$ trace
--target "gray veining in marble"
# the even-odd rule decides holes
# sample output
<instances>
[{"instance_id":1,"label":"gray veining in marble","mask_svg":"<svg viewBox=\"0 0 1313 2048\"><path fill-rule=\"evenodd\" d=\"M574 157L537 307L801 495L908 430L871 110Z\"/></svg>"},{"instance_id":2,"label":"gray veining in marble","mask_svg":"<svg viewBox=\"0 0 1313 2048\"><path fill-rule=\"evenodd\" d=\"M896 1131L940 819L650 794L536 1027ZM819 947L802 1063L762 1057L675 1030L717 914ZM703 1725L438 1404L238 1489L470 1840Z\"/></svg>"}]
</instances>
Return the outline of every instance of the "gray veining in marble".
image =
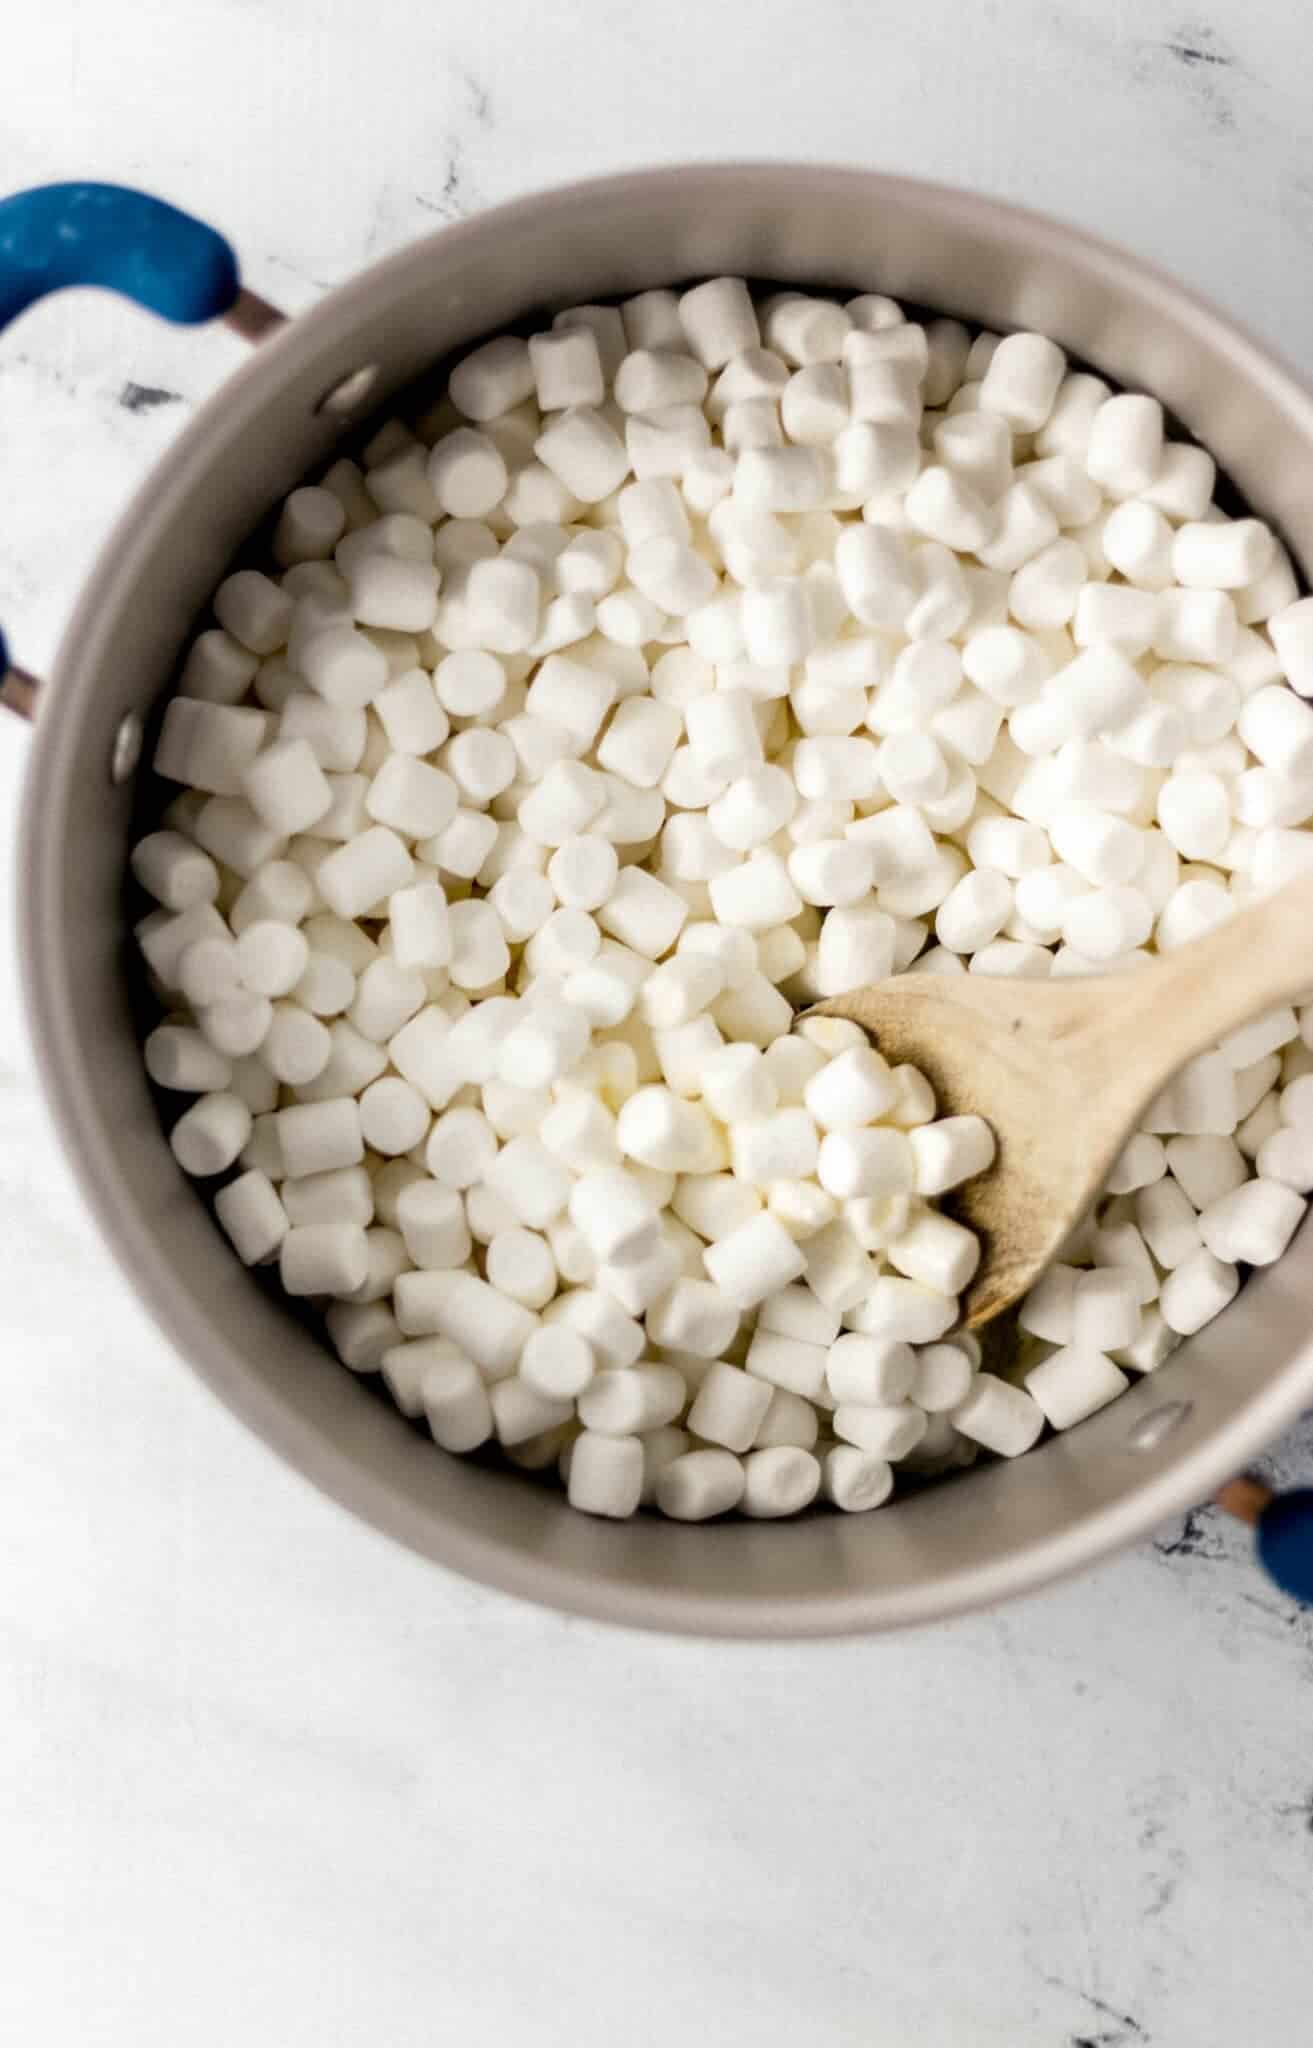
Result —
<instances>
[{"instance_id":1,"label":"gray veining in marble","mask_svg":"<svg viewBox=\"0 0 1313 2048\"><path fill-rule=\"evenodd\" d=\"M893 1642L766 1648L628 1638L533 1611L435 1572L360 1529L290 1476L203 1395L127 1297L85 1220L46 1125L23 1044L7 924L0 963L0 1531L0 2039L33 2048L249 2048L590 2047L595 2043L922 2048L1224 2048L1306 2038L1313 1962L1313 1615L1292 1610L1251 1569L1244 1536L1207 1508L1091 1576L1015 1608ZM897 167L1044 205L1154 256L1242 315L1290 357L1313 365L1313 24L1286 0L832 0L614 5L456 7L445 0L193 0L172 9L52 0L8 23L0 190L80 173L151 185L228 230L253 288L294 312L367 261L444 222L543 182L648 161L788 153ZM41 668L115 509L241 349L223 332L179 334L102 298L48 303L0 340L0 613L24 662ZM0 808L13 821L25 736L0 727ZM1313 1474L1313 1428L1277 1446L1271 1468L1291 1482Z\"/></svg>"}]
</instances>

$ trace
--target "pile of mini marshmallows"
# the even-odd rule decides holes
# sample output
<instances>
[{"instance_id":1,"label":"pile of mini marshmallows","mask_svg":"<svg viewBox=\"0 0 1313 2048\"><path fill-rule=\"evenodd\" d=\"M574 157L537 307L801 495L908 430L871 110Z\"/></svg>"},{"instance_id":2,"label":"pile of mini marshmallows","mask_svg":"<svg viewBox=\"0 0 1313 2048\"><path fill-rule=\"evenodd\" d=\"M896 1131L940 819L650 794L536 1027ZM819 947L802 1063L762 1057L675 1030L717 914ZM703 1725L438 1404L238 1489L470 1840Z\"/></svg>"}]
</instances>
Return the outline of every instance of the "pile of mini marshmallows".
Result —
<instances>
[{"instance_id":1,"label":"pile of mini marshmallows","mask_svg":"<svg viewBox=\"0 0 1313 2048\"><path fill-rule=\"evenodd\" d=\"M793 1024L795 1008L901 971L1041 976L1120 969L1185 943L1313 863L1313 601L1265 525L1216 510L1211 457L1165 436L1159 403L1071 370L1051 340L910 322L889 298L753 297L737 279L561 312L546 332L493 339L458 363L440 404L411 427L396 421L280 509L267 570L242 569L223 582L165 713L154 768L181 789L131 860L156 905L136 933L167 1014L145 1043L154 1082L198 1097L172 1127L172 1149L189 1174L225 1178L213 1205L242 1260L278 1263L284 1289L322 1304L335 1349L457 1453L494 1441L521 1467L560 1471L574 1505L600 1515L792 1514L818 1495L847 1510L883 1502L899 1465L939 1473L987 1451L1009 1457L1097 1410L1226 1306L1247 1268L1281 1255L1313 1189L1313 1011L1275 1010L1181 1072L1124 1151L1097 1211L1023 1305L1015 1355L989 1373L955 1320L979 1248L934 1202L992 1160L993 1137L977 1117L936 1118L930 1088L839 1020Z\"/></svg>"}]
</instances>

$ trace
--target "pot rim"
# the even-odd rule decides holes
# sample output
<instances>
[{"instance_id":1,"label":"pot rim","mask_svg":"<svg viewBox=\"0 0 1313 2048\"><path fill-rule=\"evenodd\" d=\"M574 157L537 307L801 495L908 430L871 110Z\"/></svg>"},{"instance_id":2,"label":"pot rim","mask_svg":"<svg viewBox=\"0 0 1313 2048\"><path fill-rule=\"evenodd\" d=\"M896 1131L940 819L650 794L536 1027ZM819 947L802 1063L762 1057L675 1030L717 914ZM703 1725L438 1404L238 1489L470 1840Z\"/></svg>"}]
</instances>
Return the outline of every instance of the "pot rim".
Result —
<instances>
[{"instance_id":1,"label":"pot rim","mask_svg":"<svg viewBox=\"0 0 1313 2048\"><path fill-rule=\"evenodd\" d=\"M1051 1583L1096 1562L1209 1495L1313 1402L1313 1345L1304 1344L1243 1409L1122 1497L995 1562L955 1569L930 1586L899 1590L839 1585L825 1596L706 1593L694 1586L640 1586L608 1582L504 1540L431 1520L364 1471L335 1438L317 1433L283 1401L181 1290L171 1285L144 1212L124 1204L109 1122L81 1063L60 1056L66 998L47 933L58 845L53 807L43 803L44 786L76 741L56 707L37 719L19 819L25 870L17 914L24 1004L42 1090L64 1153L100 1234L156 1325L211 1392L305 1480L411 1550L502 1591L608 1623L672 1633L755 1639L836 1637L941 1620ZM1004 231L1037 252L1078 249L1084 268L1119 299L1130 294L1184 314L1232 359L1238 375L1306 415L1313 443L1313 389L1250 331L1155 264L1046 214L952 185L851 166L752 158L730 163L691 163L591 177L519 197L423 237L366 268L287 323L223 380L148 474L108 533L63 635L46 695L52 697L97 666L97 638L116 588L132 576L143 526L162 498L189 494L204 477L203 450L238 391L263 390L280 382L442 247L494 237L507 226L568 211L591 195L677 196L691 174L736 194L810 184L857 187L875 203L914 200L921 213Z\"/></svg>"}]
</instances>

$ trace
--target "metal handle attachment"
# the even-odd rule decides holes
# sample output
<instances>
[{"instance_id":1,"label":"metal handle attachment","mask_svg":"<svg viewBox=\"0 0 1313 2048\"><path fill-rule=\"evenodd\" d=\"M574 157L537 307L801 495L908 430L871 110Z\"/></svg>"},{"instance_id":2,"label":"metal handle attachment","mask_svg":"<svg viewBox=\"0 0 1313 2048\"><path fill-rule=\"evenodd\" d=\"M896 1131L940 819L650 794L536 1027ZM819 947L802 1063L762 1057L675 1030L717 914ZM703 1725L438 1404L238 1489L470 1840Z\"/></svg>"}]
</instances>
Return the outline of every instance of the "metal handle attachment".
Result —
<instances>
[{"instance_id":1,"label":"metal handle attachment","mask_svg":"<svg viewBox=\"0 0 1313 2048\"><path fill-rule=\"evenodd\" d=\"M94 286L118 292L159 316L177 324L197 324L221 317L246 340L257 340L283 321L277 310L241 286L236 256L227 241L210 226L150 195L113 185L78 182L34 188L0 200L0 329L42 297L69 286ZM32 675L8 664L4 641L0 635L0 703L30 718L38 685Z\"/></svg>"}]
</instances>

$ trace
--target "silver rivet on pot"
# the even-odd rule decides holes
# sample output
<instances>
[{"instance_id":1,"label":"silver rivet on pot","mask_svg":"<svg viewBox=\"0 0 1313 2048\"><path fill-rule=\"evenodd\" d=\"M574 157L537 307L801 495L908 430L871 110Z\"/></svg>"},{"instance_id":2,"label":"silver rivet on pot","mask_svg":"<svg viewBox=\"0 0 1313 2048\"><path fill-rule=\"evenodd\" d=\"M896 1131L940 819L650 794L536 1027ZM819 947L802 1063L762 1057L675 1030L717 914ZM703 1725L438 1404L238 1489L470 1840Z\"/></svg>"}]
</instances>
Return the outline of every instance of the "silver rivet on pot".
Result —
<instances>
[{"instance_id":1,"label":"silver rivet on pot","mask_svg":"<svg viewBox=\"0 0 1313 2048\"><path fill-rule=\"evenodd\" d=\"M121 720L115 734L110 763L111 782L119 786L133 774L141 757L143 738L143 728L140 714L130 710Z\"/></svg>"},{"instance_id":2,"label":"silver rivet on pot","mask_svg":"<svg viewBox=\"0 0 1313 2048\"><path fill-rule=\"evenodd\" d=\"M1194 1404L1189 1401L1176 1401L1165 1404L1139 1420L1128 1434L1127 1447L1134 1451L1147 1452L1157 1448L1193 1414Z\"/></svg>"},{"instance_id":3,"label":"silver rivet on pot","mask_svg":"<svg viewBox=\"0 0 1313 2048\"><path fill-rule=\"evenodd\" d=\"M378 365L366 364L351 372L327 390L314 405L315 414L326 413L339 418L354 411L369 398L378 377Z\"/></svg>"}]
</instances>

